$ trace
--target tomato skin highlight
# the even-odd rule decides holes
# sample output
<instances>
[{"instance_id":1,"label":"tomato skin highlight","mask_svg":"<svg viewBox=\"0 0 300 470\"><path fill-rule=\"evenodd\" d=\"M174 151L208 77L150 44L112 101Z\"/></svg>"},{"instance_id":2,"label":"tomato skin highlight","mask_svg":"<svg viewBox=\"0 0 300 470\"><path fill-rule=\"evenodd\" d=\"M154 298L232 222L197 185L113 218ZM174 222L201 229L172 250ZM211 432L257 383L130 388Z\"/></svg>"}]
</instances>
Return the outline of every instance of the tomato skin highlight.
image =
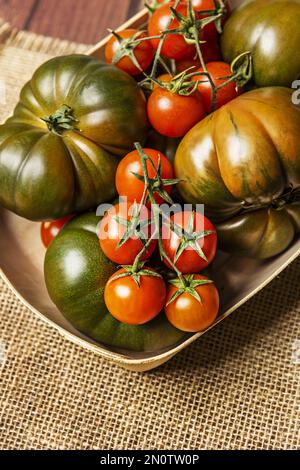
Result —
<instances>
[{"instance_id":1,"label":"tomato skin highlight","mask_svg":"<svg viewBox=\"0 0 300 470\"><path fill-rule=\"evenodd\" d=\"M162 48L161 54L171 59L180 60L192 58L196 55L196 49L194 45L188 44L182 34L168 34L165 38ZM170 7L175 5L174 1L169 4L165 5L156 10L149 20L148 31L149 36L158 36L167 29L168 23L172 14ZM188 9L186 4L180 4L175 10L183 16L187 16ZM180 26L178 21L175 17L170 24L170 29L176 29ZM151 42L154 49L157 50L160 40L158 39L152 39Z\"/></svg>"},{"instance_id":2,"label":"tomato skin highlight","mask_svg":"<svg viewBox=\"0 0 300 470\"><path fill-rule=\"evenodd\" d=\"M202 301L201 303L194 297L190 294L186 292L179 296L175 300L165 307L165 312L168 319L171 324L180 330L185 332L194 333L206 330L208 328L213 324L217 317L219 310L220 303L218 291L213 283L209 283L196 287L195 289L200 296ZM167 299L167 303L178 289L176 286L170 285L168 289ZM195 280L207 280L207 277L197 274L193 276Z\"/></svg>"},{"instance_id":3,"label":"tomato skin highlight","mask_svg":"<svg viewBox=\"0 0 300 470\"><path fill-rule=\"evenodd\" d=\"M201 258L195 250L191 246L184 250L175 264L178 270L185 274L190 274L199 272L206 268L211 263L215 257L217 248L217 234L214 226L209 219L199 213L194 212L194 231L198 232L203 230L215 232L199 239L197 242L207 259L207 261ZM173 231L171 229L170 225L165 224L162 231L163 237L163 246L166 253L173 263L178 248L181 242L181 238ZM186 229L193 211L186 211L184 212L178 212L171 217L171 221L175 223L178 226ZM165 259L164 262L171 270L172 268Z\"/></svg>"},{"instance_id":4,"label":"tomato skin highlight","mask_svg":"<svg viewBox=\"0 0 300 470\"><path fill-rule=\"evenodd\" d=\"M145 185L133 173L133 172L143 177L143 170L141 160L138 152L135 150L124 157L121 161L117 169L116 178L116 185L119 196L126 197L129 202L133 202L135 201L140 202L142 199ZM166 156L157 150L145 148L143 149L146 154L152 161L156 168L158 168L159 160L160 159L162 167L162 179L174 179L174 171L172 165ZM155 171L151 163L147 161L147 168L150 179L155 178ZM158 204L162 203L163 199L157 194L155 194L155 199ZM172 186L165 186L165 190L169 195L172 190ZM147 206L151 205L149 202Z\"/></svg>"},{"instance_id":5,"label":"tomato skin highlight","mask_svg":"<svg viewBox=\"0 0 300 470\"><path fill-rule=\"evenodd\" d=\"M175 138L183 137L191 128L205 117L205 110L202 98L200 94L196 92L188 96L183 96L172 92L163 88L159 87L154 89L149 98L147 106L148 118L153 128L162 135Z\"/></svg>"},{"instance_id":6,"label":"tomato skin highlight","mask_svg":"<svg viewBox=\"0 0 300 470\"><path fill-rule=\"evenodd\" d=\"M73 218L74 218L74 215L70 215L63 218L57 220L51 221L47 221L42 223L40 232L41 234L41 239L45 248L48 248L49 246L53 240L59 233L66 224Z\"/></svg>"},{"instance_id":7,"label":"tomato skin highlight","mask_svg":"<svg viewBox=\"0 0 300 470\"><path fill-rule=\"evenodd\" d=\"M140 281L140 288L132 277L128 276L117 279L113 279L120 274L122 274L126 271L122 268L112 276L106 285L104 293L105 302L108 309L112 316L123 323L134 325L141 325L147 323L156 317L162 311L165 304L167 292L166 284L162 278L150 276L142 275ZM146 269L155 272L153 269L144 267Z\"/></svg>"},{"instance_id":8,"label":"tomato skin highlight","mask_svg":"<svg viewBox=\"0 0 300 470\"><path fill-rule=\"evenodd\" d=\"M137 68L130 57L126 56L120 59L115 65L122 70L133 76L139 75L142 71L146 71L152 63L154 55L154 51L152 46L150 40L148 41L143 41L137 45L134 49L134 54L141 68L141 70ZM111 64L116 53L120 47L120 44L118 40L114 35L107 44L105 50L105 57L107 63ZM116 33L121 37L126 40L138 33L138 29L127 29ZM147 36L144 32L140 32L140 35L136 38L146 38Z\"/></svg>"},{"instance_id":9,"label":"tomato skin highlight","mask_svg":"<svg viewBox=\"0 0 300 470\"><path fill-rule=\"evenodd\" d=\"M230 65L223 62L212 62L207 64L207 71L208 71L215 86L219 86L228 80L232 73ZM216 103L215 110L218 109L230 101L237 97L240 93L235 82L229 82L227 85L217 91L216 98ZM195 76L192 80L207 80L199 84L198 89L201 94L205 107L207 113L212 113L212 88L210 83L205 76ZM203 68L200 68L196 71L203 72Z\"/></svg>"},{"instance_id":10,"label":"tomato skin highlight","mask_svg":"<svg viewBox=\"0 0 300 470\"><path fill-rule=\"evenodd\" d=\"M137 256L144 246L142 242L138 237L130 238L119 248L117 246L121 240L126 231L126 226L120 224L115 218L118 217L128 220L132 219L132 214L133 204L121 203L114 206L106 213L101 222L99 236L99 242L102 250L107 257L114 262L121 265L133 264ZM158 242L154 239L140 261L144 261L152 255ZM139 219L141 221L145 221L150 220L151 215L146 206L143 205ZM151 238L151 231L152 229L151 224L141 229L147 239Z\"/></svg>"}]
</instances>

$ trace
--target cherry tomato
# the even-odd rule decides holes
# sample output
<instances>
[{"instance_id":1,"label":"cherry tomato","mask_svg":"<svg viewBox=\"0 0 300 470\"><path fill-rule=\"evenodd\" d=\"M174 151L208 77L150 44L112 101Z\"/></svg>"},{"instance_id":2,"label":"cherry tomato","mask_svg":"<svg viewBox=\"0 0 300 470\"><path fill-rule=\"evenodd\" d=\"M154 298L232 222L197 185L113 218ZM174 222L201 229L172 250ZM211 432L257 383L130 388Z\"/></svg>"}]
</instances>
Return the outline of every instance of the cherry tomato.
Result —
<instances>
[{"instance_id":1,"label":"cherry tomato","mask_svg":"<svg viewBox=\"0 0 300 470\"><path fill-rule=\"evenodd\" d=\"M168 137L182 137L196 124L205 117L205 110L201 95L197 92L194 93L188 96L184 96L172 92L162 87L157 87L151 94L147 106L148 117L151 124L154 129L161 134Z\"/></svg>"},{"instance_id":2,"label":"cherry tomato","mask_svg":"<svg viewBox=\"0 0 300 470\"><path fill-rule=\"evenodd\" d=\"M152 63L154 52L153 48L150 41L142 41L133 49L133 53L137 61L140 66L140 69L135 65L131 57L125 54L115 65L132 76L139 75L142 71L146 71ZM105 57L107 63L112 63L115 55L121 46L120 42L116 36L112 36L106 46L105 51ZM127 40L131 38L139 32L138 30L134 29L127 29L117 33L119 36L125 40ZM135 39L146 38L147 36L144 32L140 32Z\"/></svg>"},{"instance_id":3,"label":"cherry tomato","mask_svg":"<svg viewBox=\"0 0 300 470\"><path fill-rule=\"evenodd\" d=\"M228 80L228 79L232 74L231 67L227 63L221 62L212 62L207 64L207 70L215 86L219 86ZM240 93L238 90L235 82L229 82L227 85L217 91L216 97L216 101L215 110L237 97ZM204 76L195 76L192 80L201 80L202 83L199 84L198 89L201 94L205 107L207 113L212 113L212 88L211 84L208 79ZM197 71L203 72L202 67Z\"/></svg>"},{"instance_id":4,"label":"cherry tomato","mask_svg":"<svg viewBox=\"0 0 300 470\"><path fill-rule=\"evenodd\" d=\"M170 218L170 223L164 224L162 233L163 237L163 246L166 253L169 258L182 273L196 273L206 268L213 260L215 256L217 247L217 235L216 230L212 223L206 217L199 213L190 211L185 211L176 213ZM186 233L182 236L171 229L173 223L179 228L183 228ZM205 235L203 232L213 232L213 233ZM164 260L165 264L171 268L168 262Z\"/></svg>"},{"instance_id":5,"label":"cherry tomato","mask_svg":"<svg viewBox=\"0 0 300 470\"><path fill-rule=\"evenodd\" d=\"M170 34L166 35L161 51L162 55L175 60L180 60L194 57L196 53L195 45L191 44L188 44L182 34L178 33L179 34ZM170 6L175 6L175 2L170 2L170 4L165 5L156 10L149 20L148 31L149 36L159 36L167 29L172 13ZM180 4L176 9L176 11L183 16L186 17L188 12L187 4ZM173 30L179 28L180 24L175 17L171 22L169 29ZM154 49L157 49L160 41L159 39L152 39L151 42Z\"/></svg>"},{"instance_id":6,"label":"cherry tomato","mask_svg":"<svg viewBox=\"0 0 300 470\"><path fill-rule=\"evenodd\" d=\"M207 63L221 60L221 51L219 46L216 41L212 41L201 44L201 50L204 62ZM183 72L188 69L191 69L188 73L193 73L201 66L199 58L196 57L195 59L189 59L176 62L176 67L177 73ZM194 67L192 70L190 67Z\"/></svg>"},{"instance_id":7,"label":"cherry tomato","mask_svg":"<svg viewBox=\"0 0 300 470\"><path fill-rule=\"evenodd\" d=\"M135 214L134 211L139 209L137 205L121 203L114 206L106 213L101 222L99 233L99 239L101 248L105 255L112 261L118 264L123 265L133 264L137 256L144 246L142 239L145 243L151 236L151 215L146 206L142 206L140 214ZM148 259L153 253L156 247L157 241L153 240L148 249L142 257L141 261ZM127 241L118 248L118 244L122 242L126 233L131 230L133 235L128 237ZM134 235L135 226L140 235Z\"/></svg>"},{"instance_id":8,"label":"cherry tomato","mask_svg":"<svg viewBox=\"0 0 300 470\"><path fill-rule=\"evenodd\" d=\"M73 217L74 219L74 215L70 215L63 218L56 220L43 222L41 225L41 239L45 247L48 248L48 247L64 226L67 222L69 222Z\"/></svg>"},{"instance_id":9,"label":"cherry tomato","mask_svg":"<svg viewBox=\"0 0 300 470\"><path fill-rule=\"evenodd\" d=\"M143 170L141 160L138 151L133 151L122 159L117 169L116 176L116 187L120 196L127 197L128 201L133 202L135 201L140 202L143 196L145 186L144 182L137 178L135 174L139 175L143 178ZM160 160L161 164L161 179L174 179L174 171L172 165L169 161L166 156L156 150L146 148L144 151L146 155L150 158L153 164L153 166L150 161L147 161L147 168L150 179L155 178L156 174L154 167L158 169ZM162 204L163 200L156 192L155 199L158 204ZM170 195L173 186L166 186L162 188ZM148 206L150 205L148 201Z\"/></svg>"},{"instance_id":10,"label":"cherry tomato","mask_svg":"<svg viewBox=\"0 0 300 470\"><path fill-rule=\"evenodd\" d=\"M192 0L192 4L195 12L199 13L198 18L200 19L208 17L209 15L205 13L201 15L201 12L216 10L214 0ZM208 24L204 29L204 34L203 39L206 40L216 39L218 35L218 31L217 30L214 22ZM227 3L226 8L227 11L223 19L222 24L223 22L223 26L230 15L230 8Z\"/></svg>"},{"instance_id":11,"label":"cherry tomato","mask_svg":"<svg viewBox=\"0 0 300 470\"><path fill-rule=\"evenodd\" d=\"M104 296L106 305L111 315L121 322L133 325L141 325L150 321L158 315L162 310L165 304L167 291L165 283L162 277L151 276L142 274L143 271L147 270L156 274L155 270L144 266L139 280L140 287L131 275L115 279L115 277L126 272L123 268L116 272L109 280L105 288Z\"/></svg>"},{"instance_id":12,"label":"cherry tomato","mask_svg":"<svg viewBox=\"0 0 300 470\"><path fill-rule=\"evenodd\" d=\"M168 319L171 324L180 330L192 333L203 331L213 324L216 319L219 309L219 295L214 283L206 283L194 288L195 290L200 297L201 302L190 293L186 292L183 293L165 307L165 312ZM167 304L170 300L179 289L180 288L173 285L170 285L168 289ZM194 281L205 281L209 279L204 276L196 274L192 276Z\"/></svg>"}]
</instances>

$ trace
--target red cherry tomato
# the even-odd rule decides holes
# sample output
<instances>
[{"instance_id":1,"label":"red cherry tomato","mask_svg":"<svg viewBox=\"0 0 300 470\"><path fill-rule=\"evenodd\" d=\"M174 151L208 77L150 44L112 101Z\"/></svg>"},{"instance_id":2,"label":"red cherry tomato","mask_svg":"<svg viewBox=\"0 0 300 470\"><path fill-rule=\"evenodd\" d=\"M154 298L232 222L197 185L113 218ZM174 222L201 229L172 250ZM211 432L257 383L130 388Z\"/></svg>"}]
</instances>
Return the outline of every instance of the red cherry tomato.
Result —
<instances>
[{"instance_id":1,"label":"red cherry tomato","mask_svg":"<svg viewBox=\"0 0 300 470\"><path fill-rule=\"evenodd\" d=\"M195 11L199 13L198 18L202 19L208 17L209 15L204 13L201 16L201 12L207 11L211 11L216 10L214 0L192 0L192 4ZM204 33L203 40L215 40L218 35L218 31L217 30L214 22L208 24L204 29ZM222 22L223 26L230 15L230 8L227 3L226 10L227 10Z\"/></svg>"},{"instance_id":2,"label":"red cherry tomato","mask_svg":"<svg viewBox=\"0 0 300 470\"><path fill-rule=\"evenodd\" d=\"M116 64L116 66L129 74L133 76L138 75L143 71L147 70L151 64L154 56L154 51L150 41L142 41L134 48L133 52L136 59L140 66L140 69L135 65L131 57L124 55ZM117 37L112 36L106 46L105 51L106 63L112 63L116 53L120 49L121 45ZM140 31L133 29L128 29L117 33L119 36L125 40L127 40L132 37ZM135 38L146 38L147 36L144 32L140 32L140 34Z\"/></svg>"},{"instance_id":3,"label":"red cherry tomato","mask_svg":"<svg viewBox=\"0 0 300 470\"><path fill-rule=\"evenodd\" d=\"M121 265L129 265L134 263L135 259L142 249L144 245L142 240L147 241L151 236L152 229L150 220L151 216L150 212L146 206L142 206L141 211L138 217L134 218L134 208L133 204L121 203L111 207L102 220L100 225L99 238L101 248L105 255L112 261ZM141 235L140 237L133 234L122 246L118 247L127 231L134 228L134 224L142 224L136 226ZM148 249L142 257L141 261L148 259L153 253L156 247L157 241L153 240ZM135 208L139 207L136 204Z\"/></svg>"},{"instance_id":4,"label":"red cherry tomato","mask_svg":"<svg viewBox=\"0 0 300 470\"><path fill-rule=\"evenodd\" d=\"M117 169L116 178L116 187L120 196L127 197L128 201L133 202L135 201L140 202L143 196L145 186L144 182L137 178L135 174L139 175L143 178L143 170L141 160L138 151L133 151L122 159ZM174 171L172 165L166 156L156 150L150 149L144 149L145 154L150 158L153 164L153 166L150 161L147 161L147 168L150 179L155 178L156 174L154 167L158 169L160 160L161 164L161 179L174 179ZM162 204L163 200L158 194L155 194L155 199L158 204ZM166 186L162 188L170 195L173 186Z\"/></svg>"},{"instance_id":5,"label":"red cherry tomato","mask_svg":"<svg viewBox=\"0 0 300 470\"><path fill-rule=\"evenodd\" d=\"M73 217L74 219L74 215L70 215L63 218L56 220L43 222L41 225L41 239L45 247L48 248L48 247L56 236L57 236L66 223L68 223Z\"/></svg>"},{"instance_id":6,"label":"red cherry tomato","mask_svg":"<svg viewBox=\"0 0 300 470\"><path fill-rule=\"evenodd\" d=\"M184 96L172 92L162 87L157 87L151 94L147 106L148 118L153 128L162 135L169 137L182 137L196 124L205 117L205 110L201 95L197 92L194 93L188 96Z\"/></svg>"},{"instance_id":7,"label":"red cherry tomato","mask_svg":"<svg viewBox=\"0 0 300 470\"><path fill-rule=\"evenodd\" d=\"M215 256L217 247L217 234L212 222L200 213L189 211L175 213L171 218L171 222L164 225L162 233L163 235L163 246L167 255L181 273L196 273L201 271L207 267L213 260ZM183 228L186 234L181 235L172 230L172 223L176 224L176 227ZM207 231L213 233L206 235L200 233ZM164 260L165 264L171 268L168 262ZM204 256L200 256L201 251ZM195 249L198 248L198 253ZM177 255L181 253L179 257Z\"/></svg>"},{"instance_id":8,"label":"red cherry tomato","mask_svg":"<svg viewBox=\"0 0 300 470\"><path fill-rule=\"evenodd\" d=\"M200 303L190 292L185 292L178 296L175 300L165 307L165 312L168 319L171 324L180 330L192 333L203 331L213 324L216 319L219 309L219 295L214 283L207 283L194 288L202 301ZM178 287L171 285L168 287L167 304L179 289ZM194 280L205 281L209 279L196 273L192 279Z\"/></svg>"},{"instance_id":9,"label":"red cherry tomato","mask_svg":"<svg viewBox=\"0 0 300 470\"><path fill-rule=\"evenodd\" d=\"M232 73L230 65L223 62L212 62L207 64L207 70L215 86L219 86L228 80ZM216 97L216 101L215 110L237 97L240 93L238 90L235 82L229 82L227 85L217 91ZM207 113L212 113L212 88L211 84L208 79L204 76L195 76L192 80L202 80L198 87L198 89L201 94L205 107ZM202 67L197 71L203 72Z\"/></svg>"},{"instance_id":10,"label":"red cherry tomato","mask_svg":"<svg viewBox=\"0 0 300 470\"><path fill-rule=\"evenodd\" d=\"M104 294L106 306L113 317L123 323L134 325L142 325L154 319L162 310L165 304L166 295L167 291L165 283L162 277L157 277L141 274L139 282L139 286L132 276L122 277L115 279L115 277L126 272L125 269L120 269L111 277L106 286ZM145 267L142 270L148 270L155 273L153 269Z\"/></svg>"},{"instance_id":11,"label":"red cherry tomato","mask_svg":"<svg viewBox=\"0 0 300 470\"><path fill-rule=\"evenodd\" d=\"M166 35L161 52L166 57L177 60L181 60L194 57L196 53L195 45L188 44L183 35L179 33L180 34L172 34ZM163 6L156 10L149 20L148 31L149 36L159 36L167 29L172 13L170 6L175 6L175 2L171 2L168 4ZM186 17L188 12L187 4L180 4L176 9L176 11L183 16ZM169 29L173 30L179 28L180 24L175 17L171 22ZM160 41L159 39L151 39L153 49L157 49Z\"/></svg>"},{"instance_id":12,"label":"red cherry tomato","mask_svg":"<svg viewBox=\"0 0 300 470\"><path fill-rule=\"evenodd\" d=\"M221 51L219 46L216 41L207 42L201 45L201 50L203 57L204 62L207 63L221 60ZM176 68L178 73L182 72L190 68L189 74L195 72L201 66L200 61L197 57L196 59L191 59L179 61L176 62Z\"/></svg>"}]
</instances>

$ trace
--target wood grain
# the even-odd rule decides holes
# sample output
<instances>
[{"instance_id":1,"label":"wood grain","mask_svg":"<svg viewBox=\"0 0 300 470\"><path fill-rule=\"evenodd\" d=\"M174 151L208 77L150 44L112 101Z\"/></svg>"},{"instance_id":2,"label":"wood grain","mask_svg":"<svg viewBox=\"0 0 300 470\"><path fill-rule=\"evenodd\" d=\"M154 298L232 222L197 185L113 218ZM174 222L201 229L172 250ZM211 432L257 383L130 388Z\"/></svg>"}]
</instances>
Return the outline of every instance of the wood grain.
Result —
<instances>
[{"instance_id":1,"label":"wood grain","mask_svg":"<svg viewBox=\"0 0 300 470\"><path fill-rule=\"evenodd\" d=\"M25 29L40 34L67 39L89 44L99 41L106 33L108 28L116 28L140 9L143 2L140 0L30 0L0 0L0 16L14 26L20 29Z\"/></svg>"}]
</instances>

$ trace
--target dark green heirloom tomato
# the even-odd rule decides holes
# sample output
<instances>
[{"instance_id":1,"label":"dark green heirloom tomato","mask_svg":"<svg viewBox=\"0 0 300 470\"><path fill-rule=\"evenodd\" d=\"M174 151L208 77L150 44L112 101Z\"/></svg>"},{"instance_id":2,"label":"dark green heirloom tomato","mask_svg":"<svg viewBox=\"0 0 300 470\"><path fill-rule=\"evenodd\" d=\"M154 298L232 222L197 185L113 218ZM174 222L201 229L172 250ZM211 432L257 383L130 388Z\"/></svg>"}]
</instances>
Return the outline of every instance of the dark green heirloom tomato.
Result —
<instances>
[{"instance_id":1,"label":"dark green heirloom tomato","mask_svg":"<svg viewBox=\"0 0 300 470\"><path fill-rule=\"evenodd\" d=\"M96 59L85 55L72 55L52 59L40 67L21 91L20 100L12 116L4 125L0 126L0 204L18 214L31 220L44 220L60 218L71 213L82 212L104 201L111 200L115 195L114 177L118 162L116 157L124 155L132 150L135 140L143 141L146 136L148 126L145 107L145 98L133 78L113 66L104 64Z\"/></svg>"},{"instance_id":2,"label":"dark green heirloom tomato","mask_svg":"<svg viewBox=\"0 0 300 470\"><path fill-rule=\"evenodd\" d=\"M221 108L194 127L181 142L175 158L175 175L183 181L179 185L179 190L186 203L204 203L206 215L216 222L221 247L229 251L260 258L267 258L275 255L286 249L300 230L300 109L292 104L291 90L281 87L269 87L251 91L242 95Z\"/></svg>"},{"instance_id":3,"label":"dark green heirloom tomato","mask_svg":"<svg viewBox=\"0 0 300 470\"><path fill-rule=\"evenodd\" d=\"M229 63L240 54L246 51L251 51L253 55L254 71L254 80L259 87L270 86L285 86L290 87L292 82L300 76L300 0L249 0L234 12L225 24L221 41L223 57Z\"/></svg>"},{"instance_id":4,"label":"dark green heirloom tomato","mask_svg":"<svg viewBox=\"0 0 300 470\"><path fill-rule=\"evenodd\" d=\"M158 350L175 344L184 337L183 333L171 326L163 314L145 325L135 326L124 324L116 320L109 314L104 302L104 290L106 283L112 274L116 272L117 267L107 259L101 250L97 234L97 226L100 219L93 214L89 213L78 217L65 226L58 236L53 241L46 254L45 263L45 278L48 291L51 298L61 312L75 328L95 340L110 346L128 350L143 351L151 351Z\"/></svg>"}]
</instances>

